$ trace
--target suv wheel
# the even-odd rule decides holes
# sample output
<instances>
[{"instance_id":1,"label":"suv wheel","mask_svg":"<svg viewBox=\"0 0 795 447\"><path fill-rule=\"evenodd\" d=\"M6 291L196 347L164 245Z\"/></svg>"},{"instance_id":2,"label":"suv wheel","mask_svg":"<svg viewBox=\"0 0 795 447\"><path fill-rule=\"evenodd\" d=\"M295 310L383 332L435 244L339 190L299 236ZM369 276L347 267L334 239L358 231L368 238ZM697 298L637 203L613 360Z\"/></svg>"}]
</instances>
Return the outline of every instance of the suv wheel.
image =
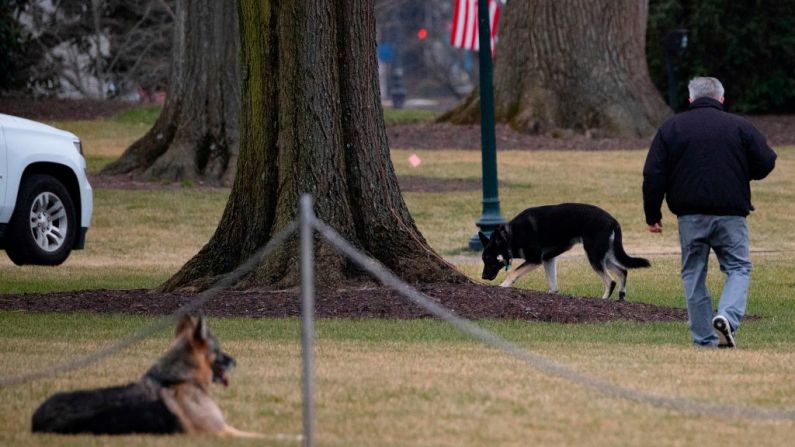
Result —
<instances>
[{"instance_id":1,"label":"suv wheel","mask_svg":"<svg viewBox=\"0 0 795 447\"><path fill-rule=\"evenodd\" d=\"M7 228L6 251L10 259L17 265L29 264L56 265L63 263L70 253L74 242L77 224L75 207L69 193L60 181L50 175L33 175L24 179L20 187L15 210Z\"/></svg>"}]
</instances>

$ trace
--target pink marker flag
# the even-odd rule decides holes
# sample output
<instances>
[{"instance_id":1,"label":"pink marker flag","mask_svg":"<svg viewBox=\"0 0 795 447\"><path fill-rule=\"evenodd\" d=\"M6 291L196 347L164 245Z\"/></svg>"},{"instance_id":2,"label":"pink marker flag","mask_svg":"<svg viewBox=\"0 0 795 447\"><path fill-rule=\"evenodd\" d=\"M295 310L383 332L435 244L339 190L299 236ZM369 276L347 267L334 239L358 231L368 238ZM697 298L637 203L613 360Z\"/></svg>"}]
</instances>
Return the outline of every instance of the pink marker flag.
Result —
<instances>
[{"instance_id":1,"label":"pink marker flag","mask_svg":"<svg viewBox=\"0 0 795 447\"><path fill-rule=\"evenodd\" d=\"M411 155L408 159L409 162L413 168L417 168L422 162L421 158L420 158L416 153Z\"/></svg>"}]
</instances>

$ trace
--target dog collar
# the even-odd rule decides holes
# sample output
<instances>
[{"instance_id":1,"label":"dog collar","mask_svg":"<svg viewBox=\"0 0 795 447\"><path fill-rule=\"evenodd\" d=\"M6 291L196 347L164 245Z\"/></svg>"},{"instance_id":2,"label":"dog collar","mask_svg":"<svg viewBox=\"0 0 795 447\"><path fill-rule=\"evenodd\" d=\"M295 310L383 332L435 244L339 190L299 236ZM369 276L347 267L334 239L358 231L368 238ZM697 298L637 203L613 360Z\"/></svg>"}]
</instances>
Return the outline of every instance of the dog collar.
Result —
<instances>
[{"instance_id":1,"label":"dog collar","mask_svg":"<svg viewBox=\"0 0 795 447\"><path fill-rule=\"evenodd\" d=\"M497 259L499 262L503 262L505 263L504 267L506 271L509 270L511 264L512 256L509 249L509 252L507 257L498 254Z\"/></svg>"}]
</instances>

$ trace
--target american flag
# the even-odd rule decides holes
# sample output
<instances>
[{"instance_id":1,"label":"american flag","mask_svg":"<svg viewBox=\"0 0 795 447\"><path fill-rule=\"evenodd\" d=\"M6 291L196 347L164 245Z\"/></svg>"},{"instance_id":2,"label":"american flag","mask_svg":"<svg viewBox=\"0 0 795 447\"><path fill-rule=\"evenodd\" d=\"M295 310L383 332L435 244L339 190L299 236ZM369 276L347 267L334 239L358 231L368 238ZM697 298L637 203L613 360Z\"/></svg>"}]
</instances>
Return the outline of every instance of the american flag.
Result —
<instances>
[{"instance_id":1,"label":"american flag","mask_svg":"<svg viewBox=\"0 0 795 447\"><path fill-rule=\"evenodd\" d=\"M478 15L478 0L454 0L454 12L451 33L451 45L455 47L477 51L479 50ZM492 53L494 52L497 29L500 13L500 8L498 0L489 0L489 7Z\"/></svg>"}]
</instances>

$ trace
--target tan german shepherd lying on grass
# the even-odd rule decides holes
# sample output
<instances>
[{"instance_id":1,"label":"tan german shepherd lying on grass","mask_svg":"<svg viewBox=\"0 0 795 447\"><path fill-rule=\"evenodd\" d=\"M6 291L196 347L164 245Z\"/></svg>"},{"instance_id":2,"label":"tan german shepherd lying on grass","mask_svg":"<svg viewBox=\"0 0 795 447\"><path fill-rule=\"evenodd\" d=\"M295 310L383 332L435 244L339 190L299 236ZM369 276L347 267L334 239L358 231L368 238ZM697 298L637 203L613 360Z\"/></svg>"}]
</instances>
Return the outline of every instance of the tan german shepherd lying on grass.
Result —
<instances>
[{"instance_id":1,"label":"tan german shepherd lying on grass","mask_svg":"<svg viewBox=\"0 0 795 447\"><path fill-rule=\"evenodd\" d=\"M263 435L237 430L226 423L220 409L210 396L209 388L212 381L228 385L227 371L235 366L235 360L221 350L219 342L210 331L204 318L195 319L184 315L177 324L175 338L169 350L136 382L116 387L58 393L50 397L34 412L32 420L32 431L68 434L86 433L109 434L153 433L162 434L181 433L247 437L259 437Z\"/></svg>"}]
</instances>

